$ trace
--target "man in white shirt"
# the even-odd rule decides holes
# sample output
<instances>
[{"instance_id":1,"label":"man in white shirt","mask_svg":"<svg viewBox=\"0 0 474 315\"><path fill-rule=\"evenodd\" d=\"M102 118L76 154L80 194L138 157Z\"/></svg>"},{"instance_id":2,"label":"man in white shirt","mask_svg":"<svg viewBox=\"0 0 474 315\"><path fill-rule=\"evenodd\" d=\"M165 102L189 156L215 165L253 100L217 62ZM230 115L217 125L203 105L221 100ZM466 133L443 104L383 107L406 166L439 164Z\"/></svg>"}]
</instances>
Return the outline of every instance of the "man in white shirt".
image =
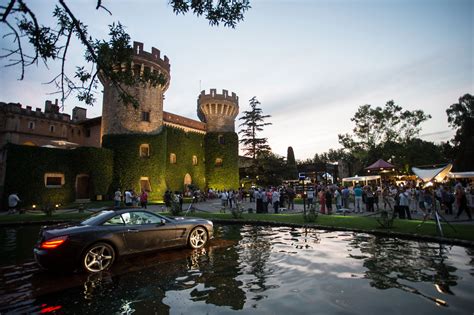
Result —
<instances>
[{"instance_id":1,"label":"man in white shirt","mask_svg":"<svg viewBox=\"0 0 474 315\"><path fill-rule=\"evenodd\" d=\"M405 214L410 220L412 219L411 216L409 208L409 202L410 204L408 193L407 193L405 188L404 187L399 195L400 218L405 218Z\"/></svg>"},{"instance_id":2,"label":"man in white shirt","mask_svg":"<svg viewBox=\"0 0 474 315\"><path fill-rule=\"evenodd\" d=\"M272 194L272 202L274 209L274 213L278 213L280 197L280 194L277 189L275 189Z\"/></svg>"},{"instance_id":3,"label":"man in white shirt","mask_svg":"<svg viewBox=\"0 0 474 315\"><path fill-rule=\"evenodd\" d=\"M13 193L9 195L8 200L9 209L8 214L14 214L17 209L18 205L20 201L19 197L18 197L17 193Z\"/></svg>"},{"instance_id":4,"label":"man in white shirt","mask_svg":"<svg viewBox=\"0 0 474 315\"><path fill-rule=\"evenodd\" d=\"M122 194L120 190L121 189L117 189L117 190L114 194L114 206L115 208L119 208L120 207L121 197L122 199Z\"/></svg>"},{"instance_id":5,"label":"man in white shirt","mask_svg":"<svg viewBox=\"0 0 474 315\"><path fill-rule=\"evenodd\" d=\"M126 190L128 191L125 191L125 205L128 207L132 206L133 202L133 198L132 194L130 190Z\"/></svg>"}]
</instances>

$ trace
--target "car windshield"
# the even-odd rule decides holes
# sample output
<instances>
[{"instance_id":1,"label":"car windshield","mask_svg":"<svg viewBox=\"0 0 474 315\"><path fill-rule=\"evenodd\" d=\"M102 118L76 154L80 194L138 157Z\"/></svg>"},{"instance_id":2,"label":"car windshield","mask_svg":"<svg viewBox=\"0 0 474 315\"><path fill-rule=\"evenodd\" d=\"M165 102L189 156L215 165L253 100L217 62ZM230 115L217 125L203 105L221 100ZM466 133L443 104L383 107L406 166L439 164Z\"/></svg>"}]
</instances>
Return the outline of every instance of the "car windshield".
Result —
<instances>
[{"instance_id":1,"label":"car windshield","mask_svg":"<svg viewBox=\"0 0 474 315\"><path fill-rule=\"evenodd\" d=\"M81 222L81 225L95 225L99 222L102 222L104 218L108 216L112 213L114 213L115 212L111 210L107 210L105 211L101 211L92 215L92 216L85 220Z\"/></svg>"}]
</instances>

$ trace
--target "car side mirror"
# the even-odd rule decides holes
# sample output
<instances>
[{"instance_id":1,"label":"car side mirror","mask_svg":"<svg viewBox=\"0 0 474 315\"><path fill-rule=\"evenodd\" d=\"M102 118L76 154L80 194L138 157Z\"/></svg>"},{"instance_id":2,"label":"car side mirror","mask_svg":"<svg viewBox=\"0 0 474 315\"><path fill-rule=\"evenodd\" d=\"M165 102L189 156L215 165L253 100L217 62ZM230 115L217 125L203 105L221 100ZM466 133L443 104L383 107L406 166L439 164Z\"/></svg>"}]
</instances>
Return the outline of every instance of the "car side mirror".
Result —
<instances>
[{"instance_id":1,"label":"car side mirror","mask_svg":"<svg viewBox=\"0 0 474 315\"><path fill-rule=\"evenodd\" d=\"M166 220L165 219L161 219L160 221L160 225L165 225L166 224Z\"/></svg>"}]
</instances>

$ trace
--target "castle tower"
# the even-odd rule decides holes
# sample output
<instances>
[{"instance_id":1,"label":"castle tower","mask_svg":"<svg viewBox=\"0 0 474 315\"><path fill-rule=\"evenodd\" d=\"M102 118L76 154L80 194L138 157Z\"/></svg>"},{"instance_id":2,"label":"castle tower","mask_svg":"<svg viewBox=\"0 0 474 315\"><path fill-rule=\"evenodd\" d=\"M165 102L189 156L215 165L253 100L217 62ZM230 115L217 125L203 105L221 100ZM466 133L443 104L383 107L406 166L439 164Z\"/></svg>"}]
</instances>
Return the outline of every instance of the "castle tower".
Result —
<instances>
[{"instance_id":1,"label":"castle tower","mask_svg":"<svg viewBox=\"0 0 474 315\"><path fill-rule=\"evenodd\" d=\"M203 90L198 98L197 105L198 116L201 120L206 123L205 148L206 152L206 179L208 187L221 190L226 189L237 189L239 184L238 157L238 137L235 131L235 119L239 111L238 98L235 93L229 94L227 90L223 90L221 94L216 93L216 89L211 89L209 95Z\"/></svg>"},{"instance_id":2,"label":"castle tower","mask_svg":"<svg viewBox=\"0 0 474 315\"><path fill-rule=\"evenodd\" d=\"M150 133L158 133L163 123L163 104L164 94L169 86L170 80L170 64L167 56L161 59L159 50L152 46L151 53L143 50L143 43L137 42L133 42L133 54L131 67L135 75L141 75L146 72L158 72L163 74L166 78L166 84L153 87L151 84L139 85L132 87L123 87L127 92L136 98L139 104L138 108L134 108L131 104L126 106L120 101L119 92L115 86L101 75L99 77L104 87L101 136L117 134ZM115 71L121 71L122 66L118 66Z\"/></svg>"},{"instance_id":3,"label":"castle tower","mask_svg":"<svg viewBox=\"0 0 474 315\"><path fill-rule=\"evenodd\" d=\"M235 119L239 112L238 98L235 93L229 94L227 90L223 90L221 94L216 93L216 89L211 89L209 94L206 94L204 90L201 93L198 98L197 107L198 116L200 120L206 123L208 132L235 132Z\"/></svg>"}]
</instances>

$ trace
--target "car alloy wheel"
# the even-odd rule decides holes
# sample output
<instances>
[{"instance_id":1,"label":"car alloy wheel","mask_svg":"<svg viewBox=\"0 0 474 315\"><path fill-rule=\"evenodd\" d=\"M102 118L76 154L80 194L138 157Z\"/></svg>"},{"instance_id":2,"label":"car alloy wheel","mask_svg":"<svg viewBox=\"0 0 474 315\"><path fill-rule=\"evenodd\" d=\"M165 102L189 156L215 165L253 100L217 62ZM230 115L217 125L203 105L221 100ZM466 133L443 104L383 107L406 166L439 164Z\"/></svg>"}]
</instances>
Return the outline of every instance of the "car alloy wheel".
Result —
<instances>
[{"instance_id":1,"label":"car alloy wheel","mask_svg":"<svg viewBox=\"0 0 474 315\"><path fill-rule=\"evenodd\" d=\"M189 244L192 248L197 249L203 247L206 243L208 238L207 233L207 231L202 227L195 227L191 232L189 238Z\"/></svg>"},{"instance_id":2,"label":"car alloy wheel","mask_svg":"<svg viewBox=\"0 0 474 315\"><path fill-rule=\"evenodd\" d=\"M97 243L88 249L84 256L83 261L83 266L86 271L93 273L100 272L105 270L109 268L112 264L115 258L115 252L113 248L109 244L103 243Z\"/></svg>"}]
</instances>

